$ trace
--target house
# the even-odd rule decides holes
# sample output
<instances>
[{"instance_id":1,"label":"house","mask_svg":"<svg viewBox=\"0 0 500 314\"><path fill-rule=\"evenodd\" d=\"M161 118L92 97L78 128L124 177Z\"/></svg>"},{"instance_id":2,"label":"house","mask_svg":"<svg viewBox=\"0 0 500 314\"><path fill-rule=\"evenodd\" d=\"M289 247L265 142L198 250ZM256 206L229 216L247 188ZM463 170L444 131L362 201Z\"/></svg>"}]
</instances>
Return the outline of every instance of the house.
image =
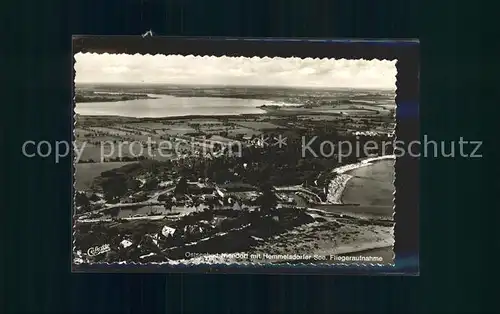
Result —
<instances>
[{"instance_id":1,"label":"house","mask_svg":"<svg viewBox=\"0 0 500 314\"><path fill-rule=\"evenodd\" d=\"M201 200L207 202L212 201L216 199L216 196L213 194L205 194L201 195Z\"/></svg>"},{"instance_id":2,"label":"house","mask_svg":"<svg viewBox=\"0 0 500 314\"><path fill-rule=\"evenodd\" d=\"M223 189L228 192L246 192L255 191L258 189L254 186L246 183L240 182L233 182L231 183L226 184L219 186Z\"/></svg>"},{"instance_id":3,"label":"house","mask_svg":"<svg viewBox=\"0 0 500 314\"><path fill-rule=\"evenodd\" d=\"M242 139L246 142L248 143L249 142L252 140L253 136L247 135L243 135Z\"/></svg>"},{"instance_id":4,"label":"house","mask_svg":"<svg viewBox=\"0 0 500 314\"><path fill-rule=\"evenodd\" d=\"M242 209L238 201L236 201L233 206L233 210L242 210Z\"/></svg>"},{"instance_id":5,"label":"house","mask_svg":"<svg viewBox=\"0 0 500 314\"><path fill-rule=\"evenodd\" d=\"M214 192L214 188L204 183L198 182L194 182L196 183L188 183L188 193L195 194L210 194Z\"/></svg>"}]
</instances>

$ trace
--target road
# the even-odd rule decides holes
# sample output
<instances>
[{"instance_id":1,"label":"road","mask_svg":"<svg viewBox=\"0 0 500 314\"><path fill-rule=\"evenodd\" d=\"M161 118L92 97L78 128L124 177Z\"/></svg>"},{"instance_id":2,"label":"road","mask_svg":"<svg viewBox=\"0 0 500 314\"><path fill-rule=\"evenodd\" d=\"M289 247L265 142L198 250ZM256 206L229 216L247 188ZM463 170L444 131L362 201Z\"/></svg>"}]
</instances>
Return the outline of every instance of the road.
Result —
<instances>
[{"instance_id":1,"label":"road","mask_svg":"<svg viewBox=\"0 0 500 314\"><path fill-rule=\"evenodd\" d=\"M313 192L304 188L300 185L295 185L297 186L287 186L275 187L275 190L279 192L301 192L313 197L319 202L322 202L320 196Z\"/></svg>"}]
</instances>

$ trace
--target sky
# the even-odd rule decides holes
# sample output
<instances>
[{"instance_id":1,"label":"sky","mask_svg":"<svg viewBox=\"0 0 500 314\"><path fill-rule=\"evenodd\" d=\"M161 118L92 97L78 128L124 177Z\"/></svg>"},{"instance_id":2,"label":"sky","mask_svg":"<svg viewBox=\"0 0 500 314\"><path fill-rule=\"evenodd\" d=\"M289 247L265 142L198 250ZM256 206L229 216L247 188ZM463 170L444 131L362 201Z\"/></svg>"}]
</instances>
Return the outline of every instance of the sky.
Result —
<instances>
[{"instance_id":1,"label":"sky","mask_svg":"<svg viewBox=\"0 0 500 314\"><path fill-rule=\"evenodd\" d=\"M300 87L389 89L396 90L396 61L380 60L369 60L293 58L264 58L196 56L167 55L143 55L79 53L75 55L75 83L152 83L206 85L234 85Z\"/></svg>"}]
</instances>

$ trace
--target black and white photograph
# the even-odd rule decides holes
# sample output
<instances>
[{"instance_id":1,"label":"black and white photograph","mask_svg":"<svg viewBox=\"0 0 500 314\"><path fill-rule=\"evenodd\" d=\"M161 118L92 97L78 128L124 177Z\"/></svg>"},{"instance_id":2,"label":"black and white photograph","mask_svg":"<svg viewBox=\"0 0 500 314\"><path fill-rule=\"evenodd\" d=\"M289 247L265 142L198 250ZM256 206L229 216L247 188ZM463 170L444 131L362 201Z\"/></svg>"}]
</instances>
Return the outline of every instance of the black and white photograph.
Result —
<instances>
[{"instance_id":1,"label":"black and white photograph","mask_svg":"<svg viewBox=\"0 0 500 314\"><path fill-rule=\"evenodd\" d=\"M74 54L74 102L75 108L74 151L73 264L126 263L185 265L204 264L268 264L394 265L394 226L396 94L396 60L386 60L202 56L188 55L84 53Z\"/></svg>"}]
</instances>

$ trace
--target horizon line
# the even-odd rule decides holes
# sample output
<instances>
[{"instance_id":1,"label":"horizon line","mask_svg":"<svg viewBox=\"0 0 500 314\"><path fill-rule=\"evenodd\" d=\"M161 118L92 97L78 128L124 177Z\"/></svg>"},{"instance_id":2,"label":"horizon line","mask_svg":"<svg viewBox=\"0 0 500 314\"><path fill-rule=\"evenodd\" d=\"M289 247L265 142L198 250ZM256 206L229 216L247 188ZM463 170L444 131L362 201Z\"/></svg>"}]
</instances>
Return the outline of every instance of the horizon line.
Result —
<instances>
[{"instance_id":1,"label":"horizon line","mask_svg":"<svg viewBox=\"0 0 500 314\"><path fill-rule=\"evenodd\" d=\"M295 89L332 89L371 90L375 90L396 91L396 86L392 89L388 87L352 87L318 86L301 86L279 85L242 85L234 84L236 85L216 84L197 84L169 83L160 83L132 82L74 82L75 86L82 85L152 85L175 86L188 86L193 87L197 86L204 87L233 87L256 88L272 88Z\"/></svg>"}]
</instances>

